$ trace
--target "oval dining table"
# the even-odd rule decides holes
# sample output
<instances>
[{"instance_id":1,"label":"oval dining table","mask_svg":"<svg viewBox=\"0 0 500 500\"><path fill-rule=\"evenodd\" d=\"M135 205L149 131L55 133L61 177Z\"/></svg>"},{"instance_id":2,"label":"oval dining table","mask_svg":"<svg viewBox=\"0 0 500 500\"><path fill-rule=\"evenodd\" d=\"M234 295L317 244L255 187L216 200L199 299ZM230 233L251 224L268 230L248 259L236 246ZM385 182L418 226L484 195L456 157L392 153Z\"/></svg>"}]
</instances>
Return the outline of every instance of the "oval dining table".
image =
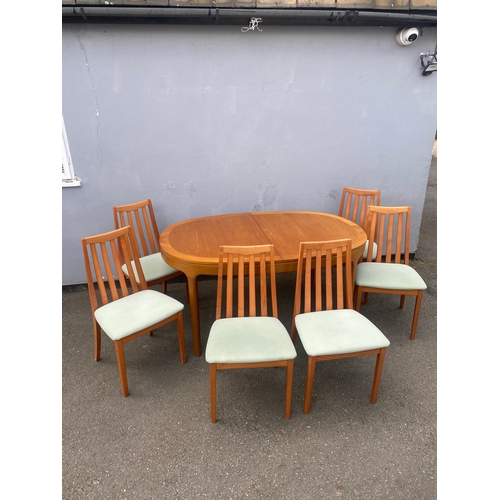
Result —
<instances>
[{"instance_id":1,"label":"oval dining table","mask_svg":"<svg viewBox=\"0 0 500 500\"><path fill-rule=\"evenodd\" d=\"M220 245L250 245L273 244L275 252L275 265L277 273L292 272L297 270L299 245L302 241L324 241L348 238L352 240L353 277L355 274L357 262L363 253L367 236L362 228L350 220L334 215L326 213L302 211L278 211L274 212L253 212L219 215L190 219L175 223L165 229L160 236L160 244L162 257L169 265L183 272L187 278L192 329L193 351L195 356L201 356L201 342L197 278L201 275L217 276Z\"/></svg>"}]
</instances>

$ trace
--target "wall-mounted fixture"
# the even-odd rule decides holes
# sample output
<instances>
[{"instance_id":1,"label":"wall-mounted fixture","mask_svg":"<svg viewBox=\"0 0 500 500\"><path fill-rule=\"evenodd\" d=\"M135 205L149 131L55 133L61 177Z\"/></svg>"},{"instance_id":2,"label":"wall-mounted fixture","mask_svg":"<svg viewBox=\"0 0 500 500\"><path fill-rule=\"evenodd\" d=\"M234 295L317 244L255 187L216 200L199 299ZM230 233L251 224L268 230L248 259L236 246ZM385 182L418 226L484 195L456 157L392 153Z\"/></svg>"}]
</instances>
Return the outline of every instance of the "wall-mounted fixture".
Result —
<instances>
[{"instance_id":1,"label":"wall-mounted fixture","mask_svg":"<svg viewBox=\"0 0 500 500\"><path fill-rule=\"evenodd\" d=\"M424 76L428 76L437 70L437 46L435 51L427 54L423 53L420 54L422 68L424 68L422 73Z\"/></svg>"},{"instance_id":2,"label":"wall-mounted fixture","mask_svg":"<svg viewBox=\"0 0 500 500\"><path fill-rule=\"evenodd\" d=\"M419 37L420 33L418 28L412 27L407 27L402 29L397 33L396 38L397 43L404 46L409 45L415 41Z\"/></svg>"}]
</instances>

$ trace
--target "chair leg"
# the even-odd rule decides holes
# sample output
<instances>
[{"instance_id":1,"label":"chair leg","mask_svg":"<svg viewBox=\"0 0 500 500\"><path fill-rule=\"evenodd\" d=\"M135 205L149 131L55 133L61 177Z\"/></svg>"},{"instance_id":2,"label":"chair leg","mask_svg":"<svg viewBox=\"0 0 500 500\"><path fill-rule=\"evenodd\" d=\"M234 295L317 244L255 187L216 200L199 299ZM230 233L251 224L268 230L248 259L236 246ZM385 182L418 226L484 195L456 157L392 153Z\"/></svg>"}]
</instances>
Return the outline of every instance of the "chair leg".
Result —
<instances>
[{"instance_id":1,"label":"chair leg","mask_svg":"<svg viewBox=\"0 0 500 500\"><path fill-rule=\"evenodd\" d=\"M167 282L166 280L162 282L162 293L165 294L167 293Z\"/></svg>"},{"instance_id":2,"label":"chair leg","mask_svg":"<svg viewBox=\"0 0 500 500\"><path fill-rule=\"evenodd\" d=\"M100 360L101 340L101 328L100 326L95 319L93 320L94 326L94 357L95 361L99 361Z\"/></svg>"},{"instance_id":3,"label":"chair leg","mask_svg":"<svg viewBox=\"0 0 500 500\"><path fill-rule=\"evenodd\" d=\"M181 363L184 364L186 363L186 353L184 333L184 327L182 311L180 313L179 311L177 318L178 338L180 354Z\"/></svg>"},{"instance_id":4,"label":"chair leg","mask_svg":"<svg viewBox=\"0 0 500 500\"><path fill-rule=\"evenodd\" d=\"M423 297L423 291L419 291L416 297L415 307L414 312L412 324L412 328L410 338L412 340L414 340L416 333L419 314L422 301Z\"/></svg>"},{"instance_id":5,"label":"chair leg","mask_svg":"<svg viewBox=\"0 0 500 500\"><path fill-rule=\"evenodd\" d=\"M129 395L125 361L124 352L124 345L122 341L114 341L120 377L123 396L126 397Z\"/></svg>"},{"instance_id":6,"label":"chair leg","mask_svg":"<svg viewBox=\"0 0 500 500\"><path fill-rule=\"evenodd\" d=\"M364 296L363 304L367 304L368 300L368 292L367 294L365 291Z\"/></svg>"},{"instance_id":7,"label":"chair leg","mask_svg":"<svg viewBox=\"0 0 500 500\"><path fill-rule=\"evenodd\" d=\"M210 391L211 413L211 419L212 423L216 423L216 375L217 369L216 364L210 364Z\"/></svg>"},{"instance_id":8,"label":"chair leg","mask_svg":"<svg viewBox=\"0 0 500 500\"><path fill-rule=\"evenodd\" d=\"M304 402L303 411L306 414L308 414L310 410L314 378L316 363L316 358L312 356L308 356L308 365L306 383Z\"/></svg>"},{"instance_id":9,"label":"chair leg","mask_svg":"<svg viewBox=\"0 0 500 500\"><path fill-rule=\"evenodd\" d=\"M295 344L296 339L297 335L297 330L295 324L295 319L294 317L292 324L290 336L293 343Z\"/></svg>"},{"instance_id":10,"label":"chair leg","mask_svg":"<svg viewBox=\"0 0 500 500\"><path fill-rule=\"evenodd\" d=\"M402 309L404 305L405 299L405 295L401 295L399 308Z\"/></svg>"},{"instance_id":11,"label":"chair leg","mask_svg":"<svg viewBox=\"0 0 500 500\"><path fill-rule=\"evenodd\" d=\"M288 360L286 370L287 370L286 379L286 389L285 410L285 419L289 419L291 415L292 390L293 377L294 363L294 359Z\"/></svg>"},{"instance_id":12,"label":"chair leg","mask_svg":"<svg viewBox=\"0 0 500 500\"><path fill-rule=\"evenodd\" d=\"M360 310L361 305L361 301L363 294L363 290L357 287L356 288L356 303L355 310L359 312Z\"/></svg>"},{"instance_id":13,"label":"chair leg","mask_svg":"<svg viewBox=\"0 0 500 500\"><path fill-rule=\"evenodd\" d=\"M373 382L372 387L371 398L370 400L372 404L376 403L378 392L382 371L386 350L386 348L382 348L377 356Z\"/></svg>"}]
</instances>

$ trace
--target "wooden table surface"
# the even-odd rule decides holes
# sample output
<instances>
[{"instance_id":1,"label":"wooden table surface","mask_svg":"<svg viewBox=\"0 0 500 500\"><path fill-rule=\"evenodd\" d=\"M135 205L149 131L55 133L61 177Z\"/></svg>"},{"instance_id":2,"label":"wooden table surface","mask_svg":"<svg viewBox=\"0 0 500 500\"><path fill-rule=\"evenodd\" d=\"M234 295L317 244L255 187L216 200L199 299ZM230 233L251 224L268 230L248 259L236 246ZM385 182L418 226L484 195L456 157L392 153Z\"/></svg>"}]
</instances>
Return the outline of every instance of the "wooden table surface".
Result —
<instances>
[{"instance_id":1,"label":"wooden table surface","mask_svg":"<svg viewBox=\"0 0 500 500\"><path fill-rule=\"evenodd\" d=\"M275 248L275 257L276 273L296 271L300 241L321 241L348 238L352 240L353 263L357 263L363 252L367 236L363 229L351 221L332 214L314 212L280 211L278 212L252 212L204 217L182 221L168 227L160 234L160 244L162 256L167 263L185 274L188 281L189 298L191 317L194 355L201 356L201 348L197 278L200 275L217 275L220 245L255 245L272 243Z\"/></svg>"}]
</instances>

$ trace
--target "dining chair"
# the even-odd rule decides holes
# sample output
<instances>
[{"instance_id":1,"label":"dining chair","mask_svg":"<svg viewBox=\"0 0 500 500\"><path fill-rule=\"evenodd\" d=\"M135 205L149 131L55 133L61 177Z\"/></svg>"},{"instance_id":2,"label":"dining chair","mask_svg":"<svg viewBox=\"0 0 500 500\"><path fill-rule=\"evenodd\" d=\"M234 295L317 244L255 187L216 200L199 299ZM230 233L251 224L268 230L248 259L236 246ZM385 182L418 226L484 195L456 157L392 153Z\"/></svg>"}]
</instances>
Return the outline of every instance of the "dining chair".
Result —
<instances>
[{"instance_id":1,"label":"dining chair","mask_svg":"<svg viewBox=\"0 0 500 500\"><path fill-rule=\"evenodd\" d=\"M351 221L357 224L364 229L368 235L367 219L368 205L374 205L379 206L381 193L380 190L372 190L360 189L348 187L344 187L343 190L338 215ZM365 249L361 259L364 261L367 257L369 241L367 240L365 245ZM377 246L375 242L373 249L373 257L374 259L377 251Z\"/></svg>"},{"instance_id":2,"label":"dining chair","mask_svg":"<svg viewBox=\"0 0 500 500\"><path fill-rule=\"evenodd\" d=\"M159 238L159 231L157 225L152 203L150 199L146 199L135 203L113 207L113 213L115 229L127 226L132 226L140 253L140 261L146 281L149 287L154 285L161 284L163 293L167 293L167 282L172 279L183 275L183 273L167 264L160 253ZM139 281L135 267L135 261L131 264L134 270L135 281ZM130 277L124 265L123 270L128 277Z\"/></svg>"},{"instance_id":3,"label":"dining chair","mask_svg":"<svg viewBox=\"0 0 500 500\"><path fill-rule=\"evenodd\" d=\"M127 397L129 393L124 353L124 344L146 334L152 335L152 331L176 320L181 363L186 363L186 354L184 336L183 314L184 304L158 291L148 289L139 258L139 253L132 228L126 225L122 228L98 235L82 238L82 246L94 327L94 361L100 361L101 341L101 330L114 342L123 396ZM138 280L126 280L121 263L131 275L134 261L136 264L134 268Z\"/></svg>"},{"instance_id":4,"label":"dining chair","mask_svg":"<svg viewBox=\"0 0 500 500\"><path fill-rule=\"evenodd\" d=\"M309 413L311 403L316 364L322 361L370 355L376 355L376 361L370 401L376 403L386 349L391 343L374 324L361 314L353 309L352 244L350 238L338 240L300 243L291 337L295 342L297 333L308 356L308 363L303 410L305 414Z\"/></svg>"},{"instance_id":5,"label":"dining chair","mask_svg":"<svg viewBox=\"0 0 500 500\"><path fill-rule=\"evenodd\" d=\"M210 330L205 353L206 360L210 365L210 384L211 422L216 423L216 380L217 370L245 368L286 367L285 418L290 418L291 412L292 385L294 362L297 353L287 330L278 318L278 313L274 253L274 245L240 246L223 246L219 250L218 274L216 307L216 318Z\"/></svg>"},{"instance_id":6,"label":"dining chair","mask_svg":"<svg viewBox=\"0 0 500 500\"><path fill-rule=\"evenodd\" d=\"M369 237L370 244L367 255L372 255L371 245L377 242L378 248L375 258L367 258L366 262L358 264L355 280L356 310L360 310L362 294L375 293L401 295L399 308L403 308L406 295L416 296L410 339L414 340L416 332L419 314L424 291L427 287L420 275L409 264L410 229L411 225L411 206L393 207L369 206L368 214L369 222Z\"/></svg>"}]
</instances>

